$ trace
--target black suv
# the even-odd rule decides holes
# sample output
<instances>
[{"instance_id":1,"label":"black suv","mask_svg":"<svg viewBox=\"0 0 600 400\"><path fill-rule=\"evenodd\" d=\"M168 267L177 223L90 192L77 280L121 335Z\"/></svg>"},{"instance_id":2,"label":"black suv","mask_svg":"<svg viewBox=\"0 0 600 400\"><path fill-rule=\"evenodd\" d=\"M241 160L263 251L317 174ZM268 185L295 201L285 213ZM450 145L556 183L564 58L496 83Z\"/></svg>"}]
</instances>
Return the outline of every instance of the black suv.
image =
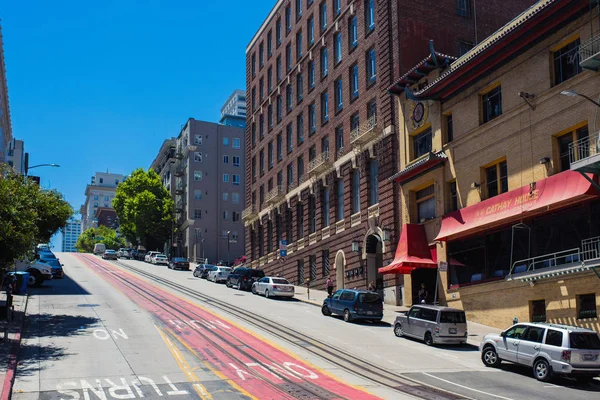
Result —
<instances>
[{"instance_id":1,"label":"black suv","mask_svg":"<svg viewBox=\"0 0 600 400\"><path fill-rule=\"evenodd\" d=\"M264 271L260 270L243 267L239 267L230 273L226 282L227 287L235 287L240 290L250 290L254 282L266 276L265 275Z\"/></svg>"}]
</instances>

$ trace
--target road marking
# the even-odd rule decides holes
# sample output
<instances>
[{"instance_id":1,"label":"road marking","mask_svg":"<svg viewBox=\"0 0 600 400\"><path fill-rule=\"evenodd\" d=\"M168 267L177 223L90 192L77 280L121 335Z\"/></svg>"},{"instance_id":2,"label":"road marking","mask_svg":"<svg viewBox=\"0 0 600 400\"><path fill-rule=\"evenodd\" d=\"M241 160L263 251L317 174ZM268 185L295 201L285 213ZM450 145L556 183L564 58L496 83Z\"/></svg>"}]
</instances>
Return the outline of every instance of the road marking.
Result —
<instances>
[{"instance_id":1,"label":"road marking","mask_svg":"<svg viewBox=\"0 0 600 400\"><path fill-rule=\"evenodd\" d=\"M494 397L506 400L515 400L510 398L509 398L497 395L496 395L466 386L458 384L457 383L446 380L433 375L425 372L421 373L425 375L453 385L472 391Z\"/></svg>"},{"instance_id":2,"label":"road marking","mask_svg":"<svg viewBox=\"0 0 600 400\"><path fill-rule=\"evenodd\" d=\"M109 330L112 331L109 333L108 329L98 328L100 329L95 329L93 332L93 336L97 339L102 340L106 340L110 339L111 335L116 341L118 338L118 336L120 336L124 339L128 339L128 336L127 336L122 328L119 328L119 331L118 331L114 329Z\"/></svg>"},{"instance_id":3,"label":"road marking","mask_svg":"<svg viewBox=\"0 0 600 400\"><path fill-rule=\"evenodd\" d=\"M202 400L214 400L211 394L207 392L206 388L198 382L199 380L195 373L192 370L190 366L185 359L182 354L168 337L164 333L164 332L155 325L156 328L159 334L166 344L179 366L186 376L193 384L194 389L198 394Z\"/></svg>"}]
</instances>

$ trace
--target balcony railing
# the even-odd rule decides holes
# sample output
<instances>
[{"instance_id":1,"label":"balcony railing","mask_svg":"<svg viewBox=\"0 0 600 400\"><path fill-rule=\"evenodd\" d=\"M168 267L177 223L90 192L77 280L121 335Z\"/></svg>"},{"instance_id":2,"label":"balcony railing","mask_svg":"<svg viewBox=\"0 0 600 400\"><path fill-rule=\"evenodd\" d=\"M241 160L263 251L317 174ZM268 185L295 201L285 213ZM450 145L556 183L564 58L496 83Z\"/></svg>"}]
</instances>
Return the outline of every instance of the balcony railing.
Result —
<instances>
[{"instance_id":1,"label":"balcony railing","mask_svg":"<svg viewBox=\"0 0 600 400\"><path fill-rule=\"evenodd\" d=\"M185 175L186 168L184 166L180 166L175 169L175 176L180 177Z\"/></svg>"},{"instance_id":2,"label":"balcony railing","mask_svg":"<svg viewBox=\"0 0 600 400\"><path fill-rule=\"evenodd\" d=\"M359 126L351 132L351 142L352 146L359 146L369 142L376 138L379 135L380 131L377 127L377 116L372 116L365 122Z\"/></svg>"},{"instance_id":3,"label":"balcony railing","mask_svg":"<svg viewBox=\"0 0 600 400\"><path fill-rule=\"evenodd\" d=\"M315 176L320 174L328 170L333 167L333 163L329 159L329 152L325 151L320 154L314 159L309 162L308 171L310 175Z\"/></svg>"},{"instance_id":4,"label":"balcony railing","mask_svg":"<svg viewBox=\"0 0 600 400\"><path fill-rule=\"evenodd\" d=\"M266 194L265 199L266 203L269 204L275 204L282 200L285 196L285 192L283 186L277 186L271 190Z\"/></svg>"},{"instance_id":5,"label":"balcony railing","mask_svg":"<svg viewBox=\"0 0 600 400\"><path fill-rule=\"evenodd\" d=\"M373 205L368 208L368 218L373 218L379 216L379 205L378 203Z\"/></svg>"},{"instance_id":6,"label":"balcony railing","mask_svg":"<svg viewBox=\"0 0 600 400\"><path fill-rule=\"evenodd\" d=\"M255 205L251 205L242 211L242 220L248 222L258 217L257 207Z\"/></svg>"},{"instance_id":7,"label":"balcony railing","mask_svg":"<svg viewBox=\"0 0 600 400\"><path fill-rule=\"evenodd\" d=\"M569 160L572 170L578 170L600 161L600 132L595 133L595 134L584 137L569 144Z\"/></svg>"},{"instance_id":8,"label":"balcony railing","mask_svg":"<svg viewBox=\"0 0 600 400\"><path fill-rule=\"evenodd\" d=\"M185 193L186 184L185 181L181 180L176 185L175 193L179 195L181 195Z\"/></svg>"},{"instance_id":9,"label":"balcony railing","mask_svg":"<svg viewBox=\"0 0 600 400\"><path fill-rule=\"evenodd\" d=\"M336 153L336 160L341 158L346 154L347 150L343 147L342 147L338 149Z\"/></svg>"},{"instance_id":10,"label":"balcony railing","mask_svg":"<svg viewBox=\"0 0 600 400\"><path fill-rule=\"evenodd\" d=\"M591 238L582 240L581 252L582 260L587 261L596 259L600 259L600 237Z\"/></svg>"},{"instance_id":11,"label":"balcony railing","mask_svg":"<svg viewBox=\"0 0 600 400\"><path fill-rule=\"evenodd\" d=\"M591 38L587 41L579 45L579 63L582 68L597 71L600 67L600 34L597 34Z\"/></svg>"}]
</instances>

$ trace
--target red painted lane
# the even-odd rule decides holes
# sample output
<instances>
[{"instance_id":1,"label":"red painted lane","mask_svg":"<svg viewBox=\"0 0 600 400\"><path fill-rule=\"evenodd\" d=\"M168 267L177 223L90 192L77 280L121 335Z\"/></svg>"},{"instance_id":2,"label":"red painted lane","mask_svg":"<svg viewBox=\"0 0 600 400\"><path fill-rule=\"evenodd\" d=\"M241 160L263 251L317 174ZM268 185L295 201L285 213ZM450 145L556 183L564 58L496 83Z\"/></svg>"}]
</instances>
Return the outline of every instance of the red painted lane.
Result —
<instances>
[{"instance_id":1,"label":"red painted lane","mask_svg":"<svg viewBox=\"0 0 600 400\"><path fill-rule=\"evenodd\" d=\"M139 305L160 320L175 335L197 353L214 369L259 399L294 399L281 386L287 383L310 384L329 391L332 399L342 398L349 399L373 399L377 397L335 379L299 359L290 355L261 339L200 307L181 300L172 294L109 263L90 255L76 255L82 261ZM140 293L127 282L148 293ZM165 307L161 302L166 302L170 307Z\"/></svg>"}]
</instances>

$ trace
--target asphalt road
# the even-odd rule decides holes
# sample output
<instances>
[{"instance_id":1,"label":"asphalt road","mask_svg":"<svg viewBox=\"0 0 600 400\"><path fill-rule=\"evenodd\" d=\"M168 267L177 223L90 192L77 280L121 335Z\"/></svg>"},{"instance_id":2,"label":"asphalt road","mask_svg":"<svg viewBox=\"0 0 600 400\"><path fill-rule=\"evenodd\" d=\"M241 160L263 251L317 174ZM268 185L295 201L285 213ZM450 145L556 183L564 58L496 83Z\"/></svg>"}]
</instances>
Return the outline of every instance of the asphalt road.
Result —
<instances>
[{"instance_id":1,"label":"asphalt road","mask_svg":"<svg viewBox=\"0 0 600 400\"><path fill-rule=\"evenodd\" d=\"M175 396L182 398L335 398L520 399L524 398L573 399L600 398L600 381L583 385L563 378L551 384L543 384L532 378L529 370L507 364L497 371L483 367L476 349L471 347L428 347L417 341L395 338L390 326L383 324L348 324L337 318L323 316L318 307L298 301L267 299L193 277L190 271L177 271L136 261L107 262L92 256L85 257L60 254L68 278L49 282L30 296L27 327L14 389L16 399L43 398L144 398Z\"/></svg>"}]
</instances>

